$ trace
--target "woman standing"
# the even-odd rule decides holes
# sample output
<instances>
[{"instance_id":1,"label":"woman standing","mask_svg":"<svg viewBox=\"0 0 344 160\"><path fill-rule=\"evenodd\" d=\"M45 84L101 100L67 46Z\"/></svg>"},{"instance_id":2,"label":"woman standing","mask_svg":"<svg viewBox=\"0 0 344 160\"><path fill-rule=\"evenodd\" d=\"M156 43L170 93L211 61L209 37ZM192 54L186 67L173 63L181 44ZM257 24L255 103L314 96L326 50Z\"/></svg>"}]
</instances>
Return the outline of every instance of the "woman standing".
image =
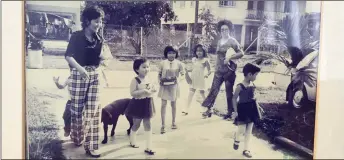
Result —
<instances>
[{"instance_id":1,"label":"woman standing","mask_svg":"<svg viewBox=\"0 0 344 160\"><path fill-rule=\"evenodd\" d=\"M232 22L227 20L223 20L218 22L217 28L220 33L221 38L217 44L217 52L216 50L217 57L214 76L212 84L210 91L208 95L201 105L208 108L208 110L202 114L204 118L211 117L212 113L212 108L215 102L217 96L219 92L221 85L225 82L226 93L228 113L224 118L226 119L230 118L233 110L232 100L233 94L233 88L236 77L235 73L237 66L232 60L240 59L244 55L239 43L238 44L237 40L230 36L230 32L234 29Z\"/></svg>"},{"instance_id":2,"label":"woman standing","mask_svg":"<svg viewBox=\"0 0 344 160\"><path fill-rule=\"evenodd\" d=\"M92 157L100 157L100 155L97 151L99 147L99 112L100 108L99 99L99 90L100 82L99 84L100 71L99 66L104 58L102 58L101 53L103 42L103 38L98 33L98 32L102 25L102 20L104 16L103 10L97 7L89 7L84 10L82 14L82 30L73 33L69 42L66 52L65 57L71 68L71 82L69 85L69 89L71 96L71 139L77 146L81 146L85 137L84 147L86 151L86 154Z\"/></svg>"}]
</instances>

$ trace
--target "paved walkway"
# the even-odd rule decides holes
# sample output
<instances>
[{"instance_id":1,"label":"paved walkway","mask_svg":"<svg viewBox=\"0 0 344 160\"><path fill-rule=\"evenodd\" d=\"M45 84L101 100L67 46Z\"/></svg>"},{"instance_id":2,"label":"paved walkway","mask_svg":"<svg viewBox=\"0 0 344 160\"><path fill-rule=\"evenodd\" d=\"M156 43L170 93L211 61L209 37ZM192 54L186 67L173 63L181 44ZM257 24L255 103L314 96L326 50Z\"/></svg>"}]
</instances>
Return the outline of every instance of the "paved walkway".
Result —
<instances>
[{"instance_id":1,"label":"paved walkway","mask_svg":"<svg viewBox=\"0 0 344 160\"><path fill-rule=\"evenodd\" d=\"M126 134L126 129L130 126L124 117L120 117L116 130L116 136L109 138L108 144L101 144L100 149L104 159L160 159L164 158L173 159L181 158L204 159L226 159L235 158L233 159L243 158L242 153L242 148L236 151L232 147L234 130L236 132L236 127L231 122L222 120L220 117L214 116L209 119L202 119L200 115L201 108L197 102L193 103L189 116L181 116L181 107L185 106L188 91L186 83L181 85L182 90L181 99L178 101L177 122L179 129L175 130L168 129L166 134L162 135L159 133L161 121L160 118L160 101L157 97L155 100L157 115L152 119L153 135L153 144L154 148L157 153L155 156L146 156L143 151L145 146L143 126L139 129L138 136L138 144L142 147L135 149L128 146L129 142L129 138ZM63 137L63 124L62 115L64 110L64 106L67 98L67 92L63 90L58 90L54 85L52 79L53 74L68 77L68 70L27 70L27 75L28 79L38 79L40 80L27 82L27 87L37 87L48 93L52 93L60 95L64 97L63 99L53 99L49 97L53 104L49 107L51 112L57 115L56 118L61 129L59 135L64 141L63 146L65 154L67 158L78 159L91 158L86 156L83 147L75 147L68 138ZM133 76L131 72L113 72L113 78L109 78L110 83L114 88L107 88L103 89L101 103L106 104L112 101L120 98L129 97L129 82ZM270 159L279 159L292 156L290 154L279 150L274 150L273 145L263 140L253 137L251 140L251 150L255 158ZM171 125L171 109L167 106L167 113L166 122L167 127ZM100 142L103 138L103 129L101 124L100 129ZM221 106L223 99L219 99L216 103L217 107ZM115 78L115 75L121 75L121 79Z\"/></svg>"}]
</instances>

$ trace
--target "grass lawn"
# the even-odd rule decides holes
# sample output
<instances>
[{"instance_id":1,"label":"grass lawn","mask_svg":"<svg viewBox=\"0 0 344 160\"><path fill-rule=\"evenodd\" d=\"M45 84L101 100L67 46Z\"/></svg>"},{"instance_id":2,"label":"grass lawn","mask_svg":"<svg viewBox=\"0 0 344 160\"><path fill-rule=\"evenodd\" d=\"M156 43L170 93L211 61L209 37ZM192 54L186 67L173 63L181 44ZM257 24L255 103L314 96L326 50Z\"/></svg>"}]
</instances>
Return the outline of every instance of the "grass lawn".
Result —
<instances>
[{"instance_id":1,"label":"grass lawn","mask_svg":"<svg viewBox=\"0 0 344 160\"><path fill-rule=\"evenodd\" d=\"M286 104L285 99L285 90L278 88L272 87L267 88L257 88L256 92L256 96L259 103L265 112L264 116L265 118L257 123L254 128L253 133L257 137L271 141L276 136L283 136L309 149L313 150L314 136L315 112L315 105L310 105L308 108L294 109ZM218 104L215 108L216 114L222 116L227 113L226 105L222 105ZM225 103L225 92L223 91L219 94L218 98L223 99L219 102Z\"/></svg>"},{"instance_id":2,"label":"grass lawn","mask_svg":"<svg viewBox=\"0 0 344 160\"><path fill-rule=\"evenodd\" d=\"M29 154L27 158L32 159L66 159L62 152L62 143L58 136L59 127L57 127L55 115L49 112L47 107L51 103L43 100L37 99L37 95L41 94L37 89L31 88L27 90L27 122L28 128L27 132L28 138L28 148L30 149Z\"/></svg>"}]
</instances>

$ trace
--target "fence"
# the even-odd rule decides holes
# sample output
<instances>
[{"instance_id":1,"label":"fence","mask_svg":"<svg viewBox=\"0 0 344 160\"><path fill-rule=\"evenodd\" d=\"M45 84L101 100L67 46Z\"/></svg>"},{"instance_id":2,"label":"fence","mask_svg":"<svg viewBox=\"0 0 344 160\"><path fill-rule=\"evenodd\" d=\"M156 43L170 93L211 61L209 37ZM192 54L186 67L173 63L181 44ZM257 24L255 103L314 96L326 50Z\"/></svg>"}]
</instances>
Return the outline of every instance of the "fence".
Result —
<instances>
[{"instance_id":1,"label":"fence","mask_svg":"<svg viewBox=\"0 0 344 160\"><path fill-rule=\"evenodd\" d=\"M157 27L147 28L126 26L114 25L106 25L104 29L104 37L110 47L111 51L114 56L134 56L141 55L149 57L163 57L163 52L164 48L168 45L177 46L179 47L181 56L188 55L188 44L190 43L186 43L189 38L186 31L176 31L172 32L169 28L164 28Z\"/></svg>"}]
</instances>

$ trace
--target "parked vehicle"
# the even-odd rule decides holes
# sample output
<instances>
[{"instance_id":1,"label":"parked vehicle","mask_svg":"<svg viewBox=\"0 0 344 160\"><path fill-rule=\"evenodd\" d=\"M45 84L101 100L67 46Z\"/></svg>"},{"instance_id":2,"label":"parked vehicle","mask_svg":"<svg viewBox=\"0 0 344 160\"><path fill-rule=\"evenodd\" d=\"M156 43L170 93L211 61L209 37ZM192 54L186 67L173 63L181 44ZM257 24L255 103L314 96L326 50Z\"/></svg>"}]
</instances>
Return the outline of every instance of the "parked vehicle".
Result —
<instances>
[{"instance_id":1,"label":"parked vehicle","mask_svg":"<svg viewBox=\"0 0 344 160\"><path fill-rule=\"evenodd\" d=\"M289 105L295 108L300 108L304 106L310 102L315 102L316 100L316 94L317 90L316 81L314 82L315 86L311 86L306 83L303 84L303 87L295 88L294 87L296 82L292 80L295 73L296 72L302 68L307 66L313 68L317 71L318 63L318 50L312 52L307 55L297 64L296 68L289 69L283 64L279 64L275 69L275 75L274 80L272 83L279 87L287 89L286 90L286 101L287 99Z\"/></svg>"},{"instance_id":2,"label":"parked vehicle","mask_svg":"<svg viewBox=\"0 0 344 160\"><path fill-rule=\"evenodd\" d=\"M75 23L71 18L71 17L59 15L51 13L39 12L30 11L26 13L26 19L28 27L28 30L36 37L42 39L66 40L69 41L72 32L72 28Z\"/></svg>"}]
</instances>

